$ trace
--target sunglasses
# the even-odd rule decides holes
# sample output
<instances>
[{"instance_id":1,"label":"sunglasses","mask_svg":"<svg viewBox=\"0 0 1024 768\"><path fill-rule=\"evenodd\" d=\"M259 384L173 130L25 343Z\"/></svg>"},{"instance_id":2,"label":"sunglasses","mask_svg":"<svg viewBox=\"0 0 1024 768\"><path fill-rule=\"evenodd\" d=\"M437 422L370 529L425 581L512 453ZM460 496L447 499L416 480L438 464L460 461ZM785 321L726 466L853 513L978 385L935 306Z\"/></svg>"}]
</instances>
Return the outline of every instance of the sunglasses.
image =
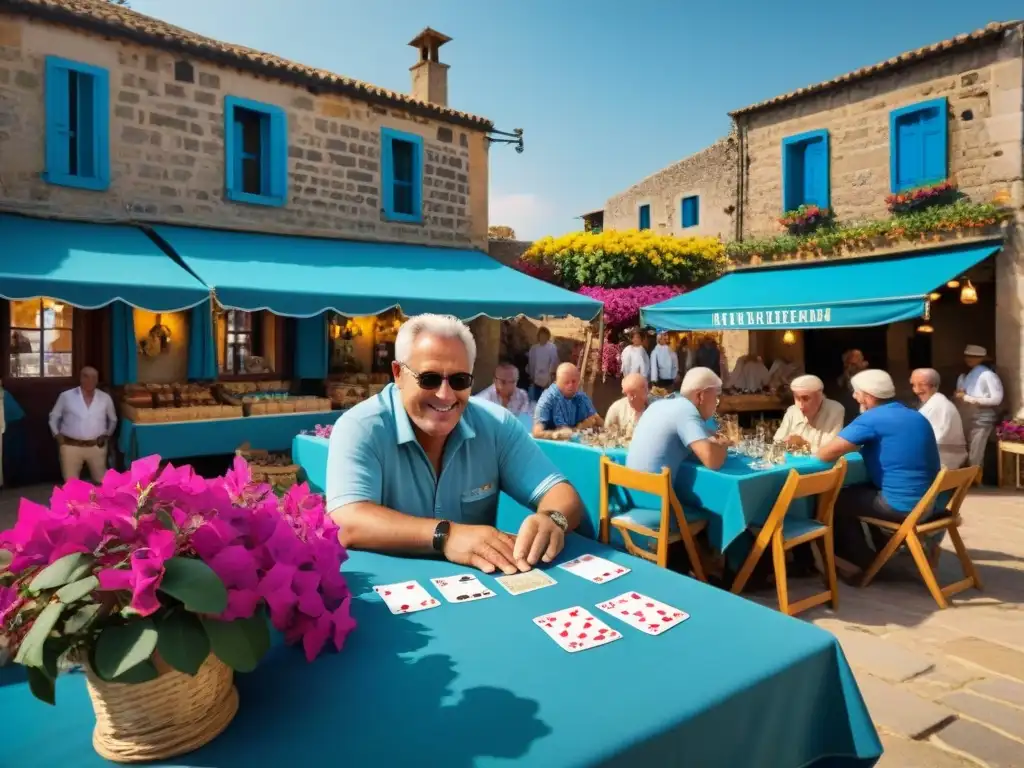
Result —
<instances>
[{"instance_id":1,"label":"sunglasses","mask_svg":"<svg viewBox=\"0 0 1024 768\"><path fill-rule=\"evenodd\" d=\"M431 391L439 389L446 380L452 390L458 392L472 388L474 378L472 374L463 372L444 375L440 373L429 371L417 373L410 368L402 362L401 366L413 376L421 389Z\"/></svg>"}]
</instances>

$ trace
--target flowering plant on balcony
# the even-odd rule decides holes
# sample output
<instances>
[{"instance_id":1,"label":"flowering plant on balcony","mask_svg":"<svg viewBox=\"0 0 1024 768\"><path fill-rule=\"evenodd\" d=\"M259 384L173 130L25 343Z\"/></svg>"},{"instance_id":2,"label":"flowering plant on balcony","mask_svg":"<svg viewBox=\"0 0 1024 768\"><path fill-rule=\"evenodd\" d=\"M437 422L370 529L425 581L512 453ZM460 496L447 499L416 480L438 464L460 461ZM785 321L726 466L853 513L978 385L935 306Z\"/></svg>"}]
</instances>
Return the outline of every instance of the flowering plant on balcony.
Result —
<instances>
[{"instance_id":1,"label":"flowering plant on balcony","mask_svg":"<svg viewBox=\"0 0 1024 768\"><path fill-rule=\"evenodd\" d=\"M333 425L321 425L319 424L315 426L313 430L303 430L300 434L326 439L330 439L333 429Z\"/></svg>"},{"instance_id":2,"label":"flowering plant on balcony","mask_svg":"<svg viewBox=\"0 0 1024 768\"><path fill-rule=\"evenodd\" d=\"M888 195L885 199L889 211L897 214L920 210L935 205L952 203L957 194L957 189L955 185L947 180L939 183L915 188Z\"/></svg>"},{"instance_id":3,"label":"flowering plant on balcony","mask_svg":"<svg viewBox=\"0 0 1024 768\"><path fill-rule=\"evenodd\" d=\"M832 213L830 209L820 207L816 205L801 205L797 209L788 211L778 219L779 223L793 235L799 235L813 231L824 224L832 223Z\"/></svg>"},{"instance_id":4,"label":"flowering plant on balcony","mask_svg":"<svg viewBox=\"0 0 1024 768\"><path fill-rule=\"evenodd\" d=\"M620 330L639 323L641 308L667 300L686 291L682 286L654 286L649 285L619 288L583 287L579 289L578 293L603 302L605 324L608 329Z\"/></svg>"},{"instance_id":5,"label":"flowering plant on balcony","mask_svg":"<svg viewBox=\"0 0 1024 768\"><path fill-rule=\"evenodd\" d=\"M74 479L55 489L48 507L22 499L15 527L0 536L0 640L5 641L16 662L27 667L29 686L36 697L53 704L59 660L82 661L103 682L146 683L159 677L157 663L194 677L211 654L235 671L252 671L270 645L270 625L283 633L288 643L302 643L308 661L314 659L329 641L339 650L355 625L350 613L351 594L339 567L347 556L321 497L310 492L305 484L294 486L279 499L267 484L253 484L247 463L240 457L223 477L206 481L187 466L160 468L158 455L138 460L124 473L109 471L99 487Z\"/></svg>"},{"instance_id":6,"label":"flowering plant on balcony","mask_svg":"<svg viewBox=\"0 0 1024 768\"><path fill-rule=\"evenodd\" d=\"M997 429L997 436L1000 441L1009 442L1024 442L1024 420L1007 420L1000 425Z\"/></svg>"}]
</instances>

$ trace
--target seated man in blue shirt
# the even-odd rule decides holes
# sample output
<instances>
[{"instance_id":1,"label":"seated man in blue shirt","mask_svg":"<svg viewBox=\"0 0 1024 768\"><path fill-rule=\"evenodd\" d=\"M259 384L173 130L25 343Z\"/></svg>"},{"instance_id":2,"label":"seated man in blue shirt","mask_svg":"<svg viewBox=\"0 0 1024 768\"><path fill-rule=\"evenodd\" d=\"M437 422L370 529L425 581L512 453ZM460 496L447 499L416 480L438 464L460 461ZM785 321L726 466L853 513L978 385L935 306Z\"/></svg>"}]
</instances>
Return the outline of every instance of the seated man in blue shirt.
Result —
<instances>
[{"instance_id":1,"label":"seated man in blue shirt","mask_svg":"<svg viewBox=\"0 0 1024 768\"><path fill-rule=\"evenodd\" d=\"M583 429L603 426L603 420L594 407L589 397L583 392L579 391L580 373L577 367L570 363L563 363L556 369L556 381L543 392L538 402L534 417L533 435L538 438L557 439L566 439L573 429Z\"/></svg>"},{"instance_id":2,"label":"seated man in blue shirt","mask_svg":"<svg viewBox=\"0 0 1024 768\"><path fill-rule=\"evenodd\" d=\"M470 399L477 345L468 327L453 316L422 315L408 319L397 335L392 370L395 381L376 396L347 411L336 422L330 440L327 465L327 509L340 527L340 541L347 547L364 550L442 555L450 561L491 573L497 569L507 574L529 570L540 561L551 562L563 548L565 533L578 525L583 508L578 494L542 452L515 415L499 406ZM500 491L537 512L525 519L515 537L494 528Z\"/></svg>"},{"instance_id":3,"label":"seated man in blue shirt","mask_svg":"<svg viewBox=\"0 0 1024 768\"><path fill-rule=\"evenodd\" d=\"M867 543L859 517L863 515L901 523L926 493L940 470L940 459L933 428L923 415L895 400L895 388L889 373L869 368L852 377L853 396L859 405L861 413L834 438L818 450L817 457L831 464L844 454L860 450L871 484L843 488L837 500L834 511L834 530L836 555L861 570L869 566L876 554ZM857 572L851 571L847 576L854 577Z\"/></svg>"},{"instance_id":4,"label":"seated man in blue shirt","mask_svg":"<svg viewBox=\"0 0 1024 768\"><path fill-rule=\"evenodd\" d=\"M628 452L626 464L630 468L645 472L660 473L666 465L674 477L680 464L692 455L709 469L718 470L727 459L727 443L708 431L707 423L715 414L722 387L721 378L708 368L696 367L686 373L681 386L681 397L662 399L651 404L641 416L635 428Z\"/></svg>"}]
</instances>

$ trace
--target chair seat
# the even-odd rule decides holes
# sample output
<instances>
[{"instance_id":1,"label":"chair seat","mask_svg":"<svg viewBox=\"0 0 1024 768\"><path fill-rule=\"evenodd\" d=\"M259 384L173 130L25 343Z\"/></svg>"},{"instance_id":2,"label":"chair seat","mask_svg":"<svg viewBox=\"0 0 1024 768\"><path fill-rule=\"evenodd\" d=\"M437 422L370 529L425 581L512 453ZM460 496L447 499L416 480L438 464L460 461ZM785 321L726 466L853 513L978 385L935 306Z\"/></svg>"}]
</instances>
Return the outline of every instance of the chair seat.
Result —
<instances>
[{"instance_id":1,"label":"chair seat","mask_svg":"<svg viewBox=\"0 0 1024 768\"><path fill-rule=\"evenodd\" d=\"M814 519L794 517L787 516L783 520L782 530L783 536L783 540L787 542L807 535L813 533L825 530L826 526L822 523ZM752 530L759 531L762 526L758 525L756 526L751 526Z\"/></svg>"},{"instance_id":2,"label":"chair seat","mask_svg":"<svg viewBox=\"0 0 1024 768\"><path fill-rule=\"evenodd\" d=\"M625 526L635 529L645 529L651 531L651 535L658 536L661 520L661 509L652 507L632 507L628 511L618 514L611 518L612 525L619 526ZM687 527L691 533L696 533L702 530L707 525L706 520L699 519L693 520L687 520ZM680 537L677 521L674 514L670 514L670 541L678 541Z\"/></svg>"}]
</instances>

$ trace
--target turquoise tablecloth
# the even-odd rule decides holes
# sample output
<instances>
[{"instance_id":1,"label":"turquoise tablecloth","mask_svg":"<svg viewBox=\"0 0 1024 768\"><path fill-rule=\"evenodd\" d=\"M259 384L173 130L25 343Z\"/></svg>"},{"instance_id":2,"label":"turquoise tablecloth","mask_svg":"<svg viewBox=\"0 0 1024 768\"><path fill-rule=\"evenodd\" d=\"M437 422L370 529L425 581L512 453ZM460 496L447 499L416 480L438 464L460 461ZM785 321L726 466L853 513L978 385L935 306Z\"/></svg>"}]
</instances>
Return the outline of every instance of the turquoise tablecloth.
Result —
<instances>
[{"instance_id":1,"label":"turquoise tablecloth","mask_svg":"<svg viewBox=\"0 0 1024 768\"><path fill-rule=\"evenodd\" d=\"M876 763L882 749L838 642L825 631L573 535L562 560L589 551L629 565L633 572L614 582L598 586L553 568L558 585L512 598L487 575L480 578L499 594L495 598L394 617L370 590L371 585L415 579L428 588L429 578L457 574L465 569L443 562L354 553L343 568L356 595L353 612L359 624L341 654L329 654L308 665L298 649L276 647L256 673L236 676L241 701L239 715L224 734L202 750L159 765L210 768L262 766L442 766L452 768L495 766L574 768L578 766L821 767L866 768ZM58 681L56 710L33 700L23 682L0 687L0 712L4 712L3 764L23 768L106 766L91 750L92 714L82 676L74 673ZM559 648L530 621L545 612L578 605L587 606L634 589L691 613L690 620L659 637L647 636L609 619L625 636L611 645L570 655Z\"/></svg>"},{"instance_id":2,"label":"turquoise tablecloth","mask_svg":"<svg viewBox=\"0 0 1024 768\"><path fill-rule=\"evenodd\" d=\"M248 441L253 449L280 451L288 450L294 437L303 430L310 430L319 424L333 424L339 415L338 411L286 414L160 424L137 424L127 419L121 419L118 447L127 463L139 457L157 454L166 459L231 454L243 443Z\"/></svg>"}]
</instances>

